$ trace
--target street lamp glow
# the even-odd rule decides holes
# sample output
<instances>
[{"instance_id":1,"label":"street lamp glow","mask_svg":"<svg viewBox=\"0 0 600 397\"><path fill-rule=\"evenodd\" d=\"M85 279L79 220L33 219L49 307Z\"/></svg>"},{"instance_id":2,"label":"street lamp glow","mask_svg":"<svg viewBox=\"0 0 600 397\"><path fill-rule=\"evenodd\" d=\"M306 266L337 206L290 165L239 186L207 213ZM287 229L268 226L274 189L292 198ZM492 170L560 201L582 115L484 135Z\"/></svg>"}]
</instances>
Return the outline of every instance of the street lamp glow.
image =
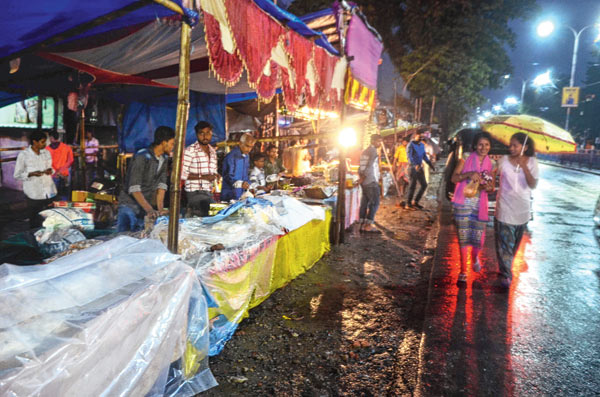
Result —
<instances>
[{"instance_id":1,"label":"street lamp glow","mask_svg":"<svg viewBox=\"0 0 600 397\"><path fill-rule=\"evenodd\" d=\"M547 71L535 77L532 83L535 87L540 87L553 84L550 73L551 73L550 70Z\"/></svg>"},{"instance_id":2,"label":"street lamp glow","mask_svg":"<svg viewBox=\"0 0 600 397\"><path fill-rule=\"evenodd\" d=\"M511 77L510 74L507 74L502 77L505 79L509 79Z\"/></svg>"},{"instance_id":3,"label":"street lamp glow","mask_svg":"<svg viewBox=\"0 0 600 397\"><path fill-rule=\"evenodd\" d=\"M507 97L504 102L508 105L515 105L519 103L519 101L516 97L512 96L508 97Z\"/></svg>"},{"instance_id":4,"label":"street lamp glow","mask_svg":"<svg viewBox=\"0 0 600 397\"><path fill-rule=\"evenodd\" d=\"M540 23L537 28L537 32L538 36L543 37L548 37L553 32L555 28L554 24L550 21L545 21L541 23Z\"/></svg>"},{"instance_id":5,"label":"street lamp glow","mask_svg":"<svg viewBox=\"0 0 600 397\"><path fill-rule=\"evenodd\" d=\"M357 136L356 132L353 128L349 127L346 127L339 132L338 141L341 146L346 148L354 146L357 144Z\"/></svg>"}]
</instances>

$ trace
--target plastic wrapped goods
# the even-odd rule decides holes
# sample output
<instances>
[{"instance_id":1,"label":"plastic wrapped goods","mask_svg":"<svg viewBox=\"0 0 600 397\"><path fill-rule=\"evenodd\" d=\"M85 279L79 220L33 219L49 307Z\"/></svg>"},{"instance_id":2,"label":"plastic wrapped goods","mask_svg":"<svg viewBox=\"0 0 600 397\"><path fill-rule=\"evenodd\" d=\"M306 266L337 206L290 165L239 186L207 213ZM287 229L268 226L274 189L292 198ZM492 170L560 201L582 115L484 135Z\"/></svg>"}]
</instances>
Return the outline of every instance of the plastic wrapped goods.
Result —
<instances>
[{"instance_id":1,"label":"plastic wrapped goods","mask_svg":"<svg viewBox=\"0 0 600 397\"><path fill-rule=\"evenodd\" d=\"M49 229L56 229L74 227L84 230L93 230L94 228L93 214L85 212L82 208L61 208L53 208L42 211L39 215L44 218L43 227Z\"/></svg>"},{"instance_id":2,"label":"plastic wrapped goods","mask_svg":"<svg viewBox=\"0 0 600 397\"><path fill-rule=\"evenodd\" d=\"M261 200L265 205L245 205L245 202L239 202L228 208L223 216L223 211L215 217L195 218L187 218L180 220L178 249L187 263L196 263L199 255L209 251L212 246L220 244L227 249L251 246L272 236L284 234L284 230L279 222L280 217L275 207L269 201ZM152 238L160 240L166 244L168 232L168 217L160 217L151 234ZM214 223L206 223L210 218ZM235 211L229 209L235 205Z\"/></svg>"},{"instance_id":3,"label":"plastic wrapped goods","mask_svg":"<svg viewBox=\"0 0 600 397\"><path fill-rule=\"evenodd\" d=\"M193 270L168 251L160 242L121 236L41 266L22 267L4 264L0 268L0 348L0 395L29 396L126 396L191 395L216 385L208 366L208 327L206 303Z\"/></svg>"}]
</instances>

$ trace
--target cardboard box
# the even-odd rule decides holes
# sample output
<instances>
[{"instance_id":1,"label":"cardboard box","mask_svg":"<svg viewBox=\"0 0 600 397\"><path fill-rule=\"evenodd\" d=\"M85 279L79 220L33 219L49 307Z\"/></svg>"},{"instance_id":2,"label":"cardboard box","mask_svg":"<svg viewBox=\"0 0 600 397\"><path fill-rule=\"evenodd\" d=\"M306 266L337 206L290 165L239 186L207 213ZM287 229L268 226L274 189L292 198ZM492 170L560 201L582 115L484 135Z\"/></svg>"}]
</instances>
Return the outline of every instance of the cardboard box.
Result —
<instances>
[{"instance_id":1,"label":"cardboard box","mask_svg":"<svg viewBox=\"0 0 600 397\"><path fill-rule=\"evenodd\" d=\"M73 190L72 193L72 201L75 202L85 202L88 197L89 192L85 191Z\"/></svg>"}]
</instances>

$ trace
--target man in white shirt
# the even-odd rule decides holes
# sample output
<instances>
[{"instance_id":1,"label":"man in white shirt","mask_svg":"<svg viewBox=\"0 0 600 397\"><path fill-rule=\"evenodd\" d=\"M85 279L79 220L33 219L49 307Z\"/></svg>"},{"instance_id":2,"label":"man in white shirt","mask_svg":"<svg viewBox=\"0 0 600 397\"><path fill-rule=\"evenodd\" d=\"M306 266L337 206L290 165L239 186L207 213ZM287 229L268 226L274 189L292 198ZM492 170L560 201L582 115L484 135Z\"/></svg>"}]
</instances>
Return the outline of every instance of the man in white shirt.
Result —
<instances>
[{"instance_id":1,"label":"man in white shirt","mask_svg":"<svg viewBox=\"0 0 600 397\"><path fill-rule=\"evenodd\" d=\"M39 212L48 206L52 198L56 196L57 190L52 177L53 172L52 167L52 158L50 153L46 149L46 134L40 131L33 131L30 137L30 146L18 154L14 171L14 178L23 182L23 192L26 194L29 213L29 222L31 228L40 227L41 221L38 216Z\"/></svg>"},{"instance_id":2,"label":"man in white shirt","mask_svg":"<svg viewBox=\"0 0 600 397\"><path fill-rule=\"evenodd\" d=\"M217 155L215 150L210 144L212 137L212 125L205 121L199 121L195 127L197 142L191 145L185 149L183 163L181 179L185 181L185 189L187 200L188 214L204 217L209 215L210 205L213 201L212 195L213 191L213 183L219 176L217 170Z\"/></svg>"}]
</instances>

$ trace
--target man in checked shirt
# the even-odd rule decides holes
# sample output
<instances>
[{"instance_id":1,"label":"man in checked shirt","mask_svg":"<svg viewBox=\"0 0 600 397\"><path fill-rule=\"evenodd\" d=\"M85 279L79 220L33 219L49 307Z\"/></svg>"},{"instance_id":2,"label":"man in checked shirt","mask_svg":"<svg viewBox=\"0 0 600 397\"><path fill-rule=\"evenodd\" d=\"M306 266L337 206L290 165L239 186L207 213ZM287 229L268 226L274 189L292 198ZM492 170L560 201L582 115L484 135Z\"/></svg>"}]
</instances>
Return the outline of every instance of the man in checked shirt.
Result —
<instances>
[{"instance_id":1,"label":"man in checked shirt","mask_svg":"<svg viewBox=\"0 0 600 397\"><path fill-rule=\"evenodd\" d=\"M212 197L213 183L219 176L217 172L217 155L215 149L210 144L212 137L212 125L205 121L199 121L195 127L197 142L191 145L185 149L182 170L182 178L185 182L185 188L188 205L188 213L193 216L208 216L210 205L213 201Z\"/></svg>"}]
</instances>

